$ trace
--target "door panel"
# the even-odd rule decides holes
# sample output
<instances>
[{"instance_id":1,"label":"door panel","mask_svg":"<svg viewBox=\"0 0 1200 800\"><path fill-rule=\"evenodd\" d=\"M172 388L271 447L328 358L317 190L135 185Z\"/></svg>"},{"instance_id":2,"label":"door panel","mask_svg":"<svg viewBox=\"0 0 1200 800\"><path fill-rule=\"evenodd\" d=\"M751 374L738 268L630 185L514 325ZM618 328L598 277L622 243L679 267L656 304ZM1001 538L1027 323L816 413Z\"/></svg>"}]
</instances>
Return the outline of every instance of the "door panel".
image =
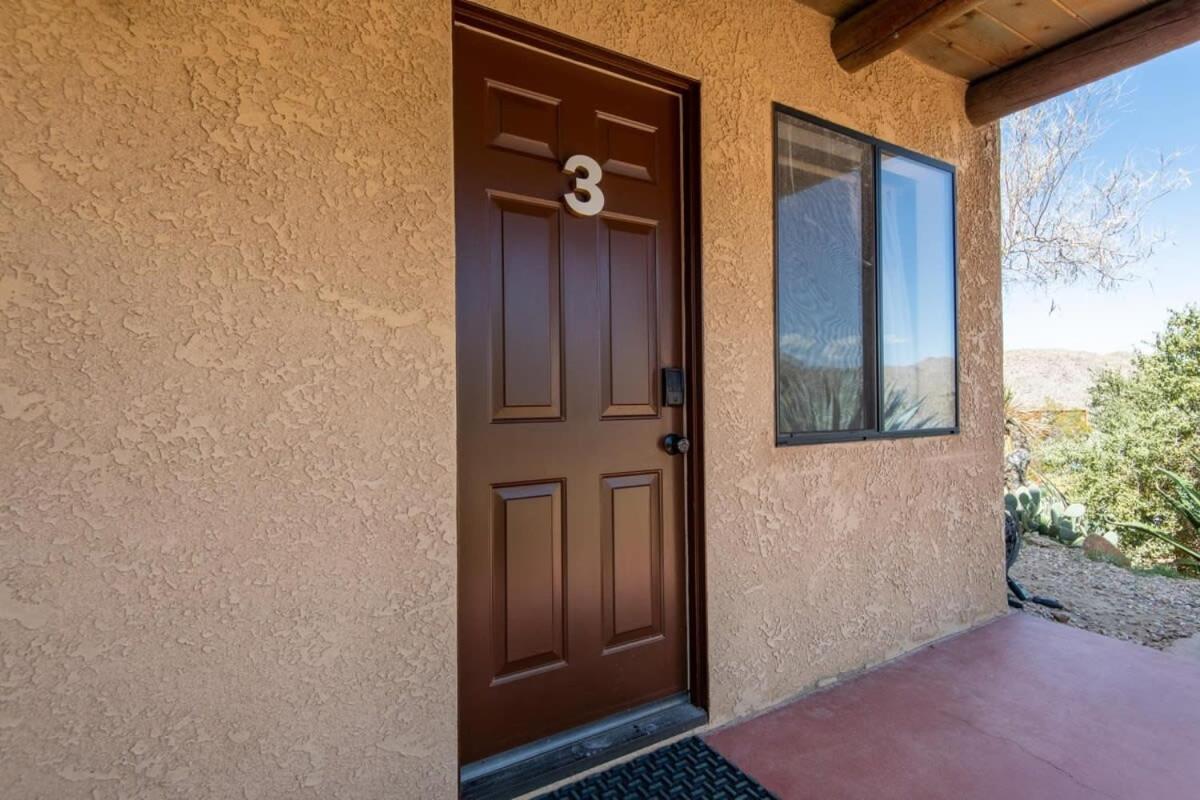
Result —
<instances>
[{"instance_id":1,"label":"door panel","mask_svg":"<svg viewBox=\"0 0 1200 800\"><path fill-rule=\"evenodd\" d=\"M493 518L494 610L493 650L497 658L495 680L516 678L529 671L563 663L563 567L561 482L494 488L495 513Z\"/></svg>"},{"instance_id":2,"label":"door panel","mask_svg":"<svg viewBox=\"0 0 1200 800\"><path fill-rule=\"evenodd\" d=\"M652 182L655 181L656 144L658 131L655 127L603 112L596 112L600 139L600 161L604 172Z\"/></svg>"},{"instance_id":3,"label":"door panel","mask_svg":"<svg viewBox=\"0 0 1200 800\"><path fill-rule=\"evenodd\" d=\"M494 420L561 418L561 336L559 204L494 192L489 194L495 205L489 230L491 237L491 331Z\"/></svg>"},{"instance_id":4,"label":"door panel","mask_svg":"<svg viewBox=\"0 0 1200 800\"><path fill-rule=\"evenodd\" d=\"M687 639L684 556L684 459L668 455L659 443L667 433L685 433L685 408L661 405L661 368L683 366L680 162L680 96L458 25L455 30L455 153L456 157L460 744L462 762L469 762L687 689ZM561 164L577 153L600 163L606 206L599 216L576 217L562 199L572 185Z\"/></svg>"},{"instance_id":5,"label":"door panel","mask_svg":"<svg viewBox=\"0 0 1200 800\"><path fill-rule=\"evenodd\" d=\"M600 270L601 364L604 417L641 416L658 414L658 329L656 223L651 220L616 217L605 213L600 219L601 233L598 259Z\"/></svg>"},{"instance_id":6,"label":"door panel","mask_svg":"<svg viewBox=\"0 0 1200 800\"><path fill-rule=\"evenodd\" d=\"M603 569L604 652L661 635L662 575L662 531L660 481L658 472L634 475L607 476L603 479L604 495L602 499Z\"/></svg>"},{"instance_id":7,"label":"door panel","mask_svg":"<svg viewBox=\"0 0 1200 800\"><path fill-rule=\"evenodd\" d=\"M559 139L558 107L560 99L487 79L487 116L490 126L490 144L496 147L508 149L518 153L560 161L557 146Z\"/></svg>"}]
</instances>

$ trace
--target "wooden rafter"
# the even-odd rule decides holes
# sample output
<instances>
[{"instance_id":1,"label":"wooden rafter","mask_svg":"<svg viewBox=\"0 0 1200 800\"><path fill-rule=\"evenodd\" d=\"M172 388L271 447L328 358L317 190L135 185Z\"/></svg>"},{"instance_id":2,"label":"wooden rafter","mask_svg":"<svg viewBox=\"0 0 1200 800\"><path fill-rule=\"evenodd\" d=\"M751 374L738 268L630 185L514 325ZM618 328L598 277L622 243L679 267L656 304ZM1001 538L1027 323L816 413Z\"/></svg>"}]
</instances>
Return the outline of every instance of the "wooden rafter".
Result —
<instances>
[{"instance_id":1,"label":"wooden rafter","mask_svg":"<svg viewBox=\"0 0 1200 800\"><path fill-rule=\"evenodd\" d=\"M967 115L974 124L982 125L1173 50L1200 40L1200 0L1167 0L1137 12L1024 61L973 82L968 89L966 97Z\"/></svg>"},{"instance_id":2,"label":"wooden rafter","mask_svg":"<svg viewBox=\"0 0 1200 800\"><path fill-rule=\"evenodd\" d=\"M979 5L983 0L877 0L833 27L831 45L840 65L848 71L855 72L902 47L923 33L930 32Z\"/></svg>"}]
</instances>

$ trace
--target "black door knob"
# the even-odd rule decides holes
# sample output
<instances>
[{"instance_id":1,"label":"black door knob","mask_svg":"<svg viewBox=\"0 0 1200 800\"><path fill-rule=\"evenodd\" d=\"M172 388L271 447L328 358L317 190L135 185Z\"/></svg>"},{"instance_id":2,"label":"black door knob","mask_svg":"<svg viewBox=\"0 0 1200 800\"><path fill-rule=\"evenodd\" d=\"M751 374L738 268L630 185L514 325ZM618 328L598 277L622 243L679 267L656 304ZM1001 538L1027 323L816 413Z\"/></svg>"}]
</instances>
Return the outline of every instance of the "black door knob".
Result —
<instances>
[{"instance_id":1,"label":"black door knob","mask_svg":"<svg viewBox=\"0 0 1200 800\"><path fill-rule=\"evenodd\" d=\"M672 433L664 437L663 441L663 445L667 452L672 455L682 455L687 453L690 449L690 440L684 436Z\"/></svg>"}]
</instances>

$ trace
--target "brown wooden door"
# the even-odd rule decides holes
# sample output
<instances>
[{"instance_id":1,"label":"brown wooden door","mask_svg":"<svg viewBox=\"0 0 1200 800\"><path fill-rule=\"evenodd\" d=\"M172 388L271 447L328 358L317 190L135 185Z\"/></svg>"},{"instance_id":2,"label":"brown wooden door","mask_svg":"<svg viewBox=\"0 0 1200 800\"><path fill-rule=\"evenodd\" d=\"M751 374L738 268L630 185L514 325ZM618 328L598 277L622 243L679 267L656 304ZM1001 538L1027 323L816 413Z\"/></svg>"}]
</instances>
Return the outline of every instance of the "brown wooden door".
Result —
<instances>
[{"instance_id":1,"label":"brown wooden door","mask_svg":"<svg viewBox=\"0 0 1200 800\"><path fill-rule=\"evenodd\" d=\"M660 369L683 366L679 96L462 26L455 28L455 121L457 252L460 749L466 763L687 689L683 457L668 455L660 442L669 433L684 433L684 407L664 405ZM601 167L605 208L596 216L574 216L562 200L572 185L562 166L572 154L590 155Z\"/></svg>"}]
</instances>

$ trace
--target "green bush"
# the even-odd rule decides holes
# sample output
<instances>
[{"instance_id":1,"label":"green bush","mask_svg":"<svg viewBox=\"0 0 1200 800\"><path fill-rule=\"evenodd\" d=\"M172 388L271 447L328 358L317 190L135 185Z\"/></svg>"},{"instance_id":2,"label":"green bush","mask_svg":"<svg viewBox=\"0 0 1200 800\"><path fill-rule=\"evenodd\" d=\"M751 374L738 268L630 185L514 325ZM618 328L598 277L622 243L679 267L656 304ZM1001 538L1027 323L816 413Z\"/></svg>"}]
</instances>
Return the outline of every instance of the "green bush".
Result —
<instances>
[{"instance_id":1,"label":"green bush","mask_svg":"<svg viewBox=\"0 0 1200 800\"><path fill-rule=\"evenodd\" d=\"M1183 524L1159 490L1163 468L1194 482L1200 479L1200 468L1191 456L1200 449L1200 309L1190 307L1172 314L1163 333L1157 335L1152 350L1134 357L1132 370L1127 376L1111 370L1099 374L1091 390L1093 431L1083 436L1065 437L1047 445L1040 457L1040 470L1053 477L1071 497L1085 503L1094 522L1107 528L1128 520L1154 526L1190 546L1200 545L1196 532ZM1150 535L1127 529L1123 542L1134 549L1132 554L1167 553L1163 545L1154 546Z\"/></svg>"},{"instance_id":2,"label":"green bush","mask_svg":"<svg viewBox=\"0 0 1200 800\"><path fill-rule=\"evenodd\" d=\"M1169 484L1169 489L1158 488L1159 492L1177 515L1185 530L1194 534L1200 530L1200 491L1195 484L1175 473L1162 469L1158 471ZM1157 527L1135 522L1128 522L1119 525L1125 530L1148 535L1171 546L1175 550L1183 552L1192 559L1188 564L1192 567L1200 566L1200 551L1192 548ZM1200 459L1193 457L1193 461L1200 469Z\"/></svg>"}]
</instances>

